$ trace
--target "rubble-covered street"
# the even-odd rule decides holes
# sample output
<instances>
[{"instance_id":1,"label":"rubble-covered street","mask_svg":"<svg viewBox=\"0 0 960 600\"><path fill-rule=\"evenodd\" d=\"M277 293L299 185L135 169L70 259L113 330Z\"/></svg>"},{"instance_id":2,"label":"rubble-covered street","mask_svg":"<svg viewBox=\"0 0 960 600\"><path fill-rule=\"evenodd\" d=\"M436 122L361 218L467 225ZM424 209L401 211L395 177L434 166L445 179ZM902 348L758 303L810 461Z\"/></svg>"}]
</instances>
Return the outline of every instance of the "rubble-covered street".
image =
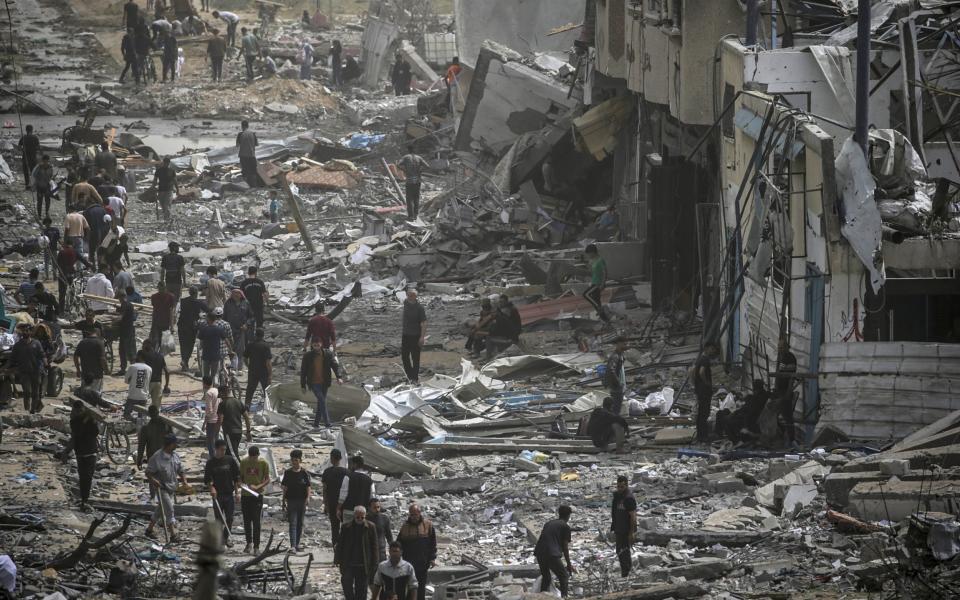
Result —
<instances>
[{"instance_id":1,"label":"rubble-covered street","mask_svg":"<svg viewBox=\"0 0 960 600\"><path fill-rule=\"evenodd\" d=\"M508 600L565 596L600 600L960 598L960 167L957 118L960 0L5 0L0 45L0 599L271 599Z\"/></svg>"}]
</instances>

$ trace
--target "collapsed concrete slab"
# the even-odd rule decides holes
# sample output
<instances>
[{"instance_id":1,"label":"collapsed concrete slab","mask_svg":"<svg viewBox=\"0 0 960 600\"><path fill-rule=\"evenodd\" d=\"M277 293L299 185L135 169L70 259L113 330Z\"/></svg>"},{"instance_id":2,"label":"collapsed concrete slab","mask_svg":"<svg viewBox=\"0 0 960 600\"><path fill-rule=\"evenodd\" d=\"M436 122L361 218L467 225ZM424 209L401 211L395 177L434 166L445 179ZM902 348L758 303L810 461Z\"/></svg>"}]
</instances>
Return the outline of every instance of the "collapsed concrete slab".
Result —
<instances>
[{"instance_id":1,"label":"collapsed concrete slab","mask_svg":"<svg viewBox=\"0 0 960 600\"><path fill-rule=\"evenodd\" d=\"M903 481L892 479L886 482L866 482L856 485L851 491L849 497L849 510L852 515L871 521L889 520L896 522L901 521L918 510L926 512L932 511L956 514L960 511L960 480L932 481Z\"/></svg>"},{"instance_id":2,"label":"collapsed concrete slab","mask_svg":"<svg viewBox=\"0 0 960 600\"><path fill-rule=\"evenodd\" d=\"M576 92L568 98L568 86L520 62L520 55L510 49L487 40L480 51L458 130L455 145L456 150L469 150L474 143L497 156L503 153L521 134L540 130L580 103Z\"/></svg>"}]
</instances>

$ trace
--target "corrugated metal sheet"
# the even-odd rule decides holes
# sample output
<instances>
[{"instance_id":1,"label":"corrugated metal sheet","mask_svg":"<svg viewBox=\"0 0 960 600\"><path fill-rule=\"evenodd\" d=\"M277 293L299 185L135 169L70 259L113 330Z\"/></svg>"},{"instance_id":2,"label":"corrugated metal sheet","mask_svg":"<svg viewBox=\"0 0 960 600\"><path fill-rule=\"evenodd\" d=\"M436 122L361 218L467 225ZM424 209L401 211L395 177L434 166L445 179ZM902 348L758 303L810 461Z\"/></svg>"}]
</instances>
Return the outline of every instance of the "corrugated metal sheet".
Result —
<instances>
[{"instance_id":1,"label":"corrugated metal sheet","mask_svg":"<svg viewBox=\"0 0 960 600\"><path fill-rule=\"evenodd\" d=\"M955 410L960 410L960 345L905 342L862 342L858 343L824 343L821 350L820 377L822 412L818 426L834 425L854 438L881 439L899 439Z\"/></svg>"}]
</instances>

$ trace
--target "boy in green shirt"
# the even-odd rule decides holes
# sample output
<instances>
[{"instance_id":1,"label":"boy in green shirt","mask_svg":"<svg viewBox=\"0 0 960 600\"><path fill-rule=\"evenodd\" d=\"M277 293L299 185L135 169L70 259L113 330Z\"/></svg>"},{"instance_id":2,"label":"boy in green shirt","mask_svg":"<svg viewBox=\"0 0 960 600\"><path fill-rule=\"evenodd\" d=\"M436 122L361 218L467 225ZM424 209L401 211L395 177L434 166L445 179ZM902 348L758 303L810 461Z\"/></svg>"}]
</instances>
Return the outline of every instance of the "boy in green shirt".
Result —
<instances>
[{"instance_id":1,"label":"boy in green shirt","mask_svg":"<svg viewBox=\"0 0 960 600\"><path fill-rule=\"evenodd\" d=\"M241 507L246 544L244 552L249 554L253 543L253 554L259 554L263 498L263 492L270 482L269 468L267 462L260 457L260 452L258 446L248 446L248 456L240 461L241 493Z\"/></svg>"},{"instance_id":2,"label":"boy in green shirt","mask_svg":"<svg viewBox=\"0 0 960 600\"><path fill-rule=\"evenodd\" d=\"M606 286L607 272L605 260L600 256L596 244L589 244L585 250L585 255L590 264L591 276L591 284L583 294L583 296L586 300L596 311L601 320L605 323L609 322L610 318L605 312L601 303L601 295Z\"/></svg>"}]
</instances>

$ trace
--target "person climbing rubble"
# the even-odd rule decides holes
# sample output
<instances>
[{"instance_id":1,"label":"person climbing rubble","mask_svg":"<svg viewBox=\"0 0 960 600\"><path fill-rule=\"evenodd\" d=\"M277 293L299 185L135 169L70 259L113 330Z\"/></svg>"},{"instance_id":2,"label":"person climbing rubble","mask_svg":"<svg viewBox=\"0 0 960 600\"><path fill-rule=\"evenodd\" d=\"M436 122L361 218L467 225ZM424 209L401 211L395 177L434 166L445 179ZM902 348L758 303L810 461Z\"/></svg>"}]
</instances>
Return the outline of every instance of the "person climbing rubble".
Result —
<instances>
[{"instance_id":1,"label":"person climbing rubble","mask_svg":"<svg viewBox=\"0 0 960 600\"><path fill-rule=\"evenodd\" d=\"M536 543L534 553L540 573L540 592L546 592L550 589L551 579L551 574L557 578L557 586L562 596L566 598L568 594L569 575L576 572L570 558L571 529L568 523L572 513L572 508L567 505L561 505L558 509L558 518L548 521L543 527ZM561 558L565 559L566 565L561 562Z\"/></svg>"}]
</instances>

